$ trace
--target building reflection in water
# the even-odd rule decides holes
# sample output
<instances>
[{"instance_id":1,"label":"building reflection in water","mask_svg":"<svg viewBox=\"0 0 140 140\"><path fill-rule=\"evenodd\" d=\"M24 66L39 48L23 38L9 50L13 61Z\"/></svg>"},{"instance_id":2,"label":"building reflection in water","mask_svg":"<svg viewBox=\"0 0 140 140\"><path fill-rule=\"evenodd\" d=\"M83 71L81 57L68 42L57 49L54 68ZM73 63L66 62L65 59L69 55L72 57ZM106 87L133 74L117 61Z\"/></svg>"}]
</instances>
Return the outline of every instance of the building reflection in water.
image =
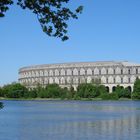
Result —
<instances>
[{"instance_id":1,"label":"building reflection in water","mask_svg":"<svg viewBox=\"0 0 140 140\"><path fill-rule=\"evenodd\" d=\"M104 140L139 140L140 138L140 112L133 108L123 107L119 108L121 107L116 106L115 108L110 106L102 108L99 107L95 108L94 107L95 112L90 114L88 111L92 109L87 110L86 114L81 114L80 115L81 111L75 109L75 111L79 111L79 113L77 114L65 114L61 115L56 113L52 114L47 114L46 119L42 118L44 121L44 123L37 121L36 125L30 129L30 127L25 129L21 131L23 135L23 137L27 136L27 132L28 130L28 135L30 138L33 132L35 134L32 138L36 139L40 138L43 139L47 138L49 140L67 140L87 140L97 140L95 139ZM26 128L25 124L30 122L26 119L25 118L22 120L24 124L23 124ZM95 110L98 110L97 113ZM102 116L97 116L97 115L101 115ZM39 133L39 137L38 136Z\"/></svg>"},{"instance_id":2,"label":"building reflection in water","mask_svg":"<svg viewBox=\"0 0 140 140\"><path fill-rule=\"evenodd\" d=\"M0 138L2 139L11 140L11 138L21 140L140 140L140 113L139 106L140 108L140 103L131 104L131 102L127 103L128 102L116 102L118 103L113 102L109 103L110 102L87 102L89 103L83 102L52 102L25 102L27 101L22 102L7 102L11 104L6 104L4 109L0 111Z\"/></svg>"},{"instance_id":3,"label":"building reflection in water","mask_svg":"<svg viewBox=\"0 0 140 140\"><path fill-rule=\"evenodd\" d=\"M48 124L47 127L46 132L45 132L47 137L51 139L52 137L57 138L55 137L62 139L60 138L67 139L71 138L74 139L92 139L113 140L122 140L120 139L127 140L138 140L139 137L140 139L140 117L138 117L134 116L134 117L118 119L114 120L108 120L93 122L71 122L65 122L65 123L60 125L56 124L52 125L53 124Z\"/></svg>"}]
</instances>

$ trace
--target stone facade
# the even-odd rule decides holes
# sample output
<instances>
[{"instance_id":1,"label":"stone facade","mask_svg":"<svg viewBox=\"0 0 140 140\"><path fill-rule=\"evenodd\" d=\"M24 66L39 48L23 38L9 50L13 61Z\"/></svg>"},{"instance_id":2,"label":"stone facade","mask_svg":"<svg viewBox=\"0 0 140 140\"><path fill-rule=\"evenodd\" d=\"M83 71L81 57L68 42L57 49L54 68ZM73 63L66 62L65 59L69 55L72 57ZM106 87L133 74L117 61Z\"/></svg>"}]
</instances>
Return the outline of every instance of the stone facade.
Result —
<instances>
[{"instance_id":1,"label":"stone facade","mask_svg":"<svg viewBox=\"0 0 140 140\"><path fill-rule=\"evenodd\" d=\"M102 83L101 84L105 85L109 92L112 92L118 84L119 85L124 87L128 87L132 90L133 90L133 86L135 81L137 77L140 78L140 64L130 63L126 61L122 62L106 61L108 62L94 62L74 63L53 64L41 65L33 66L21 68L19 71L19 82L30 88L33 88L37 86L35 85L42 84L40 85L45 86L48 84L56 83L60 85L62 87L68 87L72 86L76 89L79 83L90 83L94 81L99 81Z\"/></svg>"}]
</instances>

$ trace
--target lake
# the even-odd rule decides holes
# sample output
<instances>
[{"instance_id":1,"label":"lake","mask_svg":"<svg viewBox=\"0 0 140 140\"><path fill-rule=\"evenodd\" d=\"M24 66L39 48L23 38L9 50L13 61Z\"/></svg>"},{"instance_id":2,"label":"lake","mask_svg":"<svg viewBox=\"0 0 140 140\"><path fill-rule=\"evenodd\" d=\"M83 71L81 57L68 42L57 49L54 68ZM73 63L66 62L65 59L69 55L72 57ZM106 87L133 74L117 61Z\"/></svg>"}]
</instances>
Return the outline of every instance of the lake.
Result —
<instances>
[{"instance_id":1,"label":"lake","mask_svg":"<svg viewBox=\"0 0 140 140\"><path fill-rule=\"evenodd\" d=\"M0 112L0 140L140 140L140 101L2 101L4 104L4 108Z\"/></svg>"}]
</instances>

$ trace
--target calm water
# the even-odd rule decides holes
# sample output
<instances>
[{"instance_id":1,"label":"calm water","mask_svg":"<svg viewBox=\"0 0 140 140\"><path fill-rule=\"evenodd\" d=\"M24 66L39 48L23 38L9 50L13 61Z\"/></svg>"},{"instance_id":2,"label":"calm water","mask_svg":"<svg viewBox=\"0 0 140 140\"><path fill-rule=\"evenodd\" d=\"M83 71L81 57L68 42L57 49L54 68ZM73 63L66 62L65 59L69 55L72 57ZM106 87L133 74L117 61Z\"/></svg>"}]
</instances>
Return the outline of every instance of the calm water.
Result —
<instances>
[{"instance_id":1,"label":"calm water","mask_svg":"<svg viewBox=\"0 0 140 140\"><path fill-rule=\"evenodd\" d=\"M0 140L140 140L140 102L138 101L78 101L3 101L4 107L0 112Z\"/></svg>"}]
</instances>

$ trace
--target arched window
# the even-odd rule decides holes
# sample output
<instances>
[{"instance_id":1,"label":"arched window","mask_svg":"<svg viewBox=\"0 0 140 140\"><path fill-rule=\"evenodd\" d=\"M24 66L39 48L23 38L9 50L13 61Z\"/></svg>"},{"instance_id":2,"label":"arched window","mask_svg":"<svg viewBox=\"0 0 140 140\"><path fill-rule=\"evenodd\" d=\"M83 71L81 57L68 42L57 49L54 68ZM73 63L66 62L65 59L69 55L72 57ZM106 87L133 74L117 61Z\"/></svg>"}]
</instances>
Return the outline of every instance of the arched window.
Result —
<instances>
[{"instance_id":1,"label":"arched window","mask_svg":"<svg viewBox=\"0 0 140 140\"><path fill-rule=\"evenodd\" d=\"M67 70L67 75L72 75L72 70L68 69Z\"/></svg>"},{"instance_id":2,"label":"arched window","mask_svg":"<svg viewBox=\"0 0 140 140\"><path fill-rule=\"evenodd\" d=\"M114 86L113 85L112 91L115 92L116 91L116 87Z\"/></svg>"},{"instance_id":3,"label":"arched window","mask_svg":"<svg viewBox=\"0 0 140 140\"><path fill-rule=\"evenodd\" d=\"M109 91L109 87L107 85L106 90L108 93Z\"/></svg>"},{"instance_id":4,"label":"arched window","mask_svg":"<svg viewBox=\"0 0 140 140\"><path fill-rule=\"evenodd\" d=\"M87 69L87 75L92 75L92 71L89 67L89 69Z\"/></svg>"},{"instance_id":5,"label":"arched window","mask_svg":"<svg viewBox=\"0 0 140 140\"><path fill-rule=\"evenodd\" d=\"M132 91L132 90L131 86L128 86L128 89L131 93Z\"/></svg>"}]
</instances>

